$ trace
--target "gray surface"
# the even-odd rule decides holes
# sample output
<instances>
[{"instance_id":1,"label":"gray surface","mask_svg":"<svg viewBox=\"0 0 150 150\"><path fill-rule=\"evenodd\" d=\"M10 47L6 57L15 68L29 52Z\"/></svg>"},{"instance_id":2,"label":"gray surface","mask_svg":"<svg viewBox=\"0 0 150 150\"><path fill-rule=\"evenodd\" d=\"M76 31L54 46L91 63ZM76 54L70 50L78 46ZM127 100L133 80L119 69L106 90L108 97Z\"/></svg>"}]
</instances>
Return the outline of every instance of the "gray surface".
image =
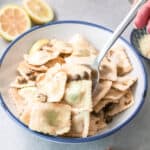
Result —
<instances>
[{"instance_id":1,"label":"gray surface","mask_svg":"<svg viewBox=\"0 0 150 150\"><path fill-rule=\"evenodd\" d=\"M58 150L77 150L75 149L82 150L105 150L106 147L111 146L115 147L115 150L149 150L150 145L149 140L150 142L150 101L148 100L150 97L150 89L147 97L146 102L137 117L126 126L115 134L109 137L91 143L79 144L78 145L72 144L59 144L48 142L38 138L21 128L12 121L3 110L0 106L0 149L11 150L51 150L49 149ZM82 20L92 22L106 26L112 29L114 29L121 20L129 10L130 8L129 4L127 0L48 0L54 8L57 15L57 20L67 20L71 19ZM0 54L2 54L7 45L5 41L0 39ZM125 33L124 36L127 39L129 39L130 32L132 28L132 24ZM0 5L1 5L9 1L13 2L13 0L0 0ZM145 65L150 77L150 63Z\"/></svg>"}]
</instances>

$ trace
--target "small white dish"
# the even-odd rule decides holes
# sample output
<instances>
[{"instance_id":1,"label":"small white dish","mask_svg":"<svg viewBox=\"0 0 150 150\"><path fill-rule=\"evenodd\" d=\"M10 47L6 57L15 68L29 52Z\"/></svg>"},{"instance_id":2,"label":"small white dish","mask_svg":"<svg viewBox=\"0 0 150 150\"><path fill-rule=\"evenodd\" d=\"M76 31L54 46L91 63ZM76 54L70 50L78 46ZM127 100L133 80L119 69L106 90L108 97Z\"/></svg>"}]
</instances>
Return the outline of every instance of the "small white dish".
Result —
<instances>
[{"instance_id":1,"label":"small white dish","mask_svg":"<svg viewBox=\"0 0 150 150\"><path fill-rule=\"evenodd\" d=\"M15 117L15 114L11 100L8 95L8 90L10 82L13 80L16 74L16 70L17 64L22 60L24 52L27 52L34 42L39 39L43 38L47 38L52 39L50 38L64 39L68 39L74 35L74 34L79 33L86 37L96 48L100 50L106 41L111 35L112 31L104 27L91 23L79 21L60 21L38 27L35 27L20 36L9 45L4 54L1 58L0 61L1 66L0 69L0 102L2 106L13 120L17 123L22 127L34 134L50 141L60 142L67 143L77 143L88 142L103 138L114 133L121 128L125 126L128 122L132 120L141 108L143 104L147 89L147 76L144 67L140 58L137 53L124 38L120 38L117 42L125 47L128 55L134 68L134 69L131 75L135 75L138 77L138 81L134 89L133 88L135 102L133 106L124 112L116 116L112 123L109 124L108 128L99 134L90 137L84 138L70 138L56 137L47 135L33 131L32 131L22 123Z\"/></svg>"}]
</instances>

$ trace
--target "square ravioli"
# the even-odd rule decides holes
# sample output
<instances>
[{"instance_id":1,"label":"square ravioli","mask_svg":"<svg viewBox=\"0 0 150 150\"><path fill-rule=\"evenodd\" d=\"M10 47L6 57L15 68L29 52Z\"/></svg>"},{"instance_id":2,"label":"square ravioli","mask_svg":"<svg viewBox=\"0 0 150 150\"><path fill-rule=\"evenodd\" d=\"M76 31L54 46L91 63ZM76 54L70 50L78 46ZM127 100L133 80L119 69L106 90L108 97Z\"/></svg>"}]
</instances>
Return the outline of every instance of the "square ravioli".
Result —
<instances>
[{"instance_id":1,"label":"square ravioli","mask_svg":"<svg viewBox=\"0 0 150 150\"><path fill-rule=\"evenodd\" d=\"M33 130L47 134L54 135L61 135L69 131L70 130L71 122L71 107L68 105L56 103L38 103L34 105L33 106L30 116L29 127L30 128Z\"/></svg>"},{"instance_id":2,"label":"square ravioli","mask_svg":"<svg viewBox=\"0 0 150 150\"><path fill-rule=\"evenodd\" d=\"M129 89L137 80L137 78L135 77L118 77L117 80L112 83L112 87L116 89L121 91L125 91Z\"/></svg>"},{"instance_id":3,"label":"square ravioli","mask_svg":"<svg viewBox=\"0 0 150 150\"><path fill-rule=\"evenodd\" d=\"M92 93L91 95L92 87L92 82L89 80L81 80L77 81L72 81L67 84L66 90L64 98L64 100L67 104L71 105L73 110L75 111L79 111L84 110L92 111Z\"/></svg>"},{"instance_id":4,"label":"square ravioli","mask_svg":"<svg viewBox=\"0 0 150 150\"><path fill-rule=\"evenodd\" d=\"M99 66L100 74L100 79L107 80L116 81L117 79L117 68L116 64L112 61L108 60L110 59L104 58L101 63L100 68Z\"/></svg>"},{"instance_id":5,"label":"square ravioli","mask_svg":"<svg viewBox=\"0 0 150 150\"><path fill-rule=\"evenodd\" d=\"M57 102L61 101L64 95L66 84L67 79L67 75L66 72L65 72L61 70L61 66L60 64L56 64L56 65L52 67L49 69L48 70L45 74L46 75L44 75L38 80L37 85L38 88L41 93L47 96L47 101L50 102Z\"/></svg>"},{"instance_id":6,"label":"square ravioli","mask_svg":"<svg viewBox=\"0 0 150 150\"><path fill-rule=\"evenodd\" d=\"M71 125L72 123L71 130L70 129L69 133L65 134L65 136L76 137L87 137L89 133L90 119L90 112L88 111L82 111L80 112L74 113L72 114L72 118Z\"/></svg>"},{"instance_id":7,"label":"square ravioli","mask_svg":"<svg viewBox=\"0 0 150 150\"><path fill-rule=\"evenodd\" d=\"M98 52L90 43L88 40L79 34L74 35L71 39L70 42L73 46L73 51L72 56L85 56L96 55Z\"/></svg>"},{"instance_id":8,"label":"square ravioli","mask_svg":"<svg viewBox=\"0 0 150 150\"><path fill-rule=\"evenodd\" d=\"M125 49L123 49L125 48L119 45L116 46L112 47L109 51L107 55L107 58L112 61L116 63L117 65L117 74L120 76L124 75L132 71L133 68L127 54Z\"/></svg>"},{"instance_id":9,"label":"square ravioli","mask_svg":"<svg viewBox=\"0 0 150 150\"><path fill-rule=\"evenodd\" d=\"M104 115L103 112L100 112L98 116L96 116L92 114L91 115L89 129L89 133L87 134L91 136L97 134L103 130L107 127L107 124L104 119Z\"/></svg>"},{"instance_id":10,"label":"square ravioli","mask_svg":"<svg viewBox=\"0 0 150 150\"><path fill-rule=\"evenodd\" d=\"M16 108L17 115L20 116L24 110L26 105L26 100L25 102L24 98L19 95L18 90L17 88L10 88L8 92L9 92L9 95L14 104Z\"/></svg>"},{"instance_id":11,"label":"square ravioli","mask_svg":"<svg viewBox=\"0 0 150 150\"><path fill-rule=\"evenodd\" d=\"M73 80L77 79L75 80L79 79L77 80L82 79L91 80L91 69L84 65L74 64L63 64L62 67L63 70L67 73L68 77L69 80Z\"/></svg>"},{"instance_id":12,"label":"square ravioli","mask_svg":"<svg viewBox=\"0 0 150 150\"><path fill-rule=\"evenodd\" d=\"M111 116L117 115L119 113L127 109L133 105L134 104L134 100L133 95L131 90L128 90L126 94L120 99L118 103L114 103L112 107L112 109L110 109L107 113L106 111L106 115Z\"/></svg>"},{"instance_id":13,"label":"square ravioli","mask_svg":"<svg viewBox=\"0 0 150 150\"><path fill-rule=\"evenodd\" d=\"M96 106L101 99L108 93L112 85L112 81L106 80L100 80L99 85L98 83L97 89L93 98L93 106Z\"/></svg>"}]
</instances>

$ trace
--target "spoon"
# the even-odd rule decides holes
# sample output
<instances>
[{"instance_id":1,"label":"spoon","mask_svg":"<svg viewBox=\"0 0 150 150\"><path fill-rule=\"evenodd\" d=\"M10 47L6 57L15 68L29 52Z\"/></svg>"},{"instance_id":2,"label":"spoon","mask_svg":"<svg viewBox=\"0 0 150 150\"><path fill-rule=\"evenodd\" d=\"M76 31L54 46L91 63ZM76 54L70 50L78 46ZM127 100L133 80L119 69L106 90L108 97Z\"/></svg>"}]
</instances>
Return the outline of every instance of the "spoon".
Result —
<instances>
[{"instance_id":1,"label":"spoon","mask_svg":"<svg viewBox=\"0 0 150 150\"><path fill-rule=\"evenodd\" d=\"M139 8L143 3L147 0L139 0L136 4L130 11L120 24L118 26L110 38L106 43L103 48L102 48L100 53L96 58L94 61L94 63L90 66L92 70L92 84L93 94L94 94L97 88L98 83L100 78L99 67L101 62L108 51L113 45L120 36L132 21L134 18Z\"/></svg>"}]
</instances>

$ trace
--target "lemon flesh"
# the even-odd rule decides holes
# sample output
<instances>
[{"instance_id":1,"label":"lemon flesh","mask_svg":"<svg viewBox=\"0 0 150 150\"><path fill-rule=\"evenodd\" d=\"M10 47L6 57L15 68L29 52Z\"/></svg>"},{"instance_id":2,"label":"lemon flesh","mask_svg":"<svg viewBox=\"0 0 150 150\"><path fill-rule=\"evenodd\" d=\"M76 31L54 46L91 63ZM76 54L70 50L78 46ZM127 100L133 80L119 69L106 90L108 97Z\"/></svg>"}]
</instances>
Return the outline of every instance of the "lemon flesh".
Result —
<instances>
[{"instance_id":1,"label":"lemon flesh","mask_svg":"<svg viewBox=\"0 0 150 150\"><path fill-rule=\"evenodd\" d=\"M8 5L4 7L0 10L0 35L5 39L9 41L10 41L14 40L17 36L29 29L31 28L31 23L30 19L24 10L25 9L18 7L20 6L14 5Z\"/></svg>"},{"instance_id":2,"label":"lemon flesh","mask_svg":"<svg viewBox=\"0 0 150 150\"><path fill-rule=\"evenodd\" d=\"M47 4L43 1L41 0L24 0L23 3L23 5L26 11L31 18L33 22L37 24L41 24L48 23L48 22L53 20L54 16L54 14L52 8Z\"/></svg>"}]
</instances>

